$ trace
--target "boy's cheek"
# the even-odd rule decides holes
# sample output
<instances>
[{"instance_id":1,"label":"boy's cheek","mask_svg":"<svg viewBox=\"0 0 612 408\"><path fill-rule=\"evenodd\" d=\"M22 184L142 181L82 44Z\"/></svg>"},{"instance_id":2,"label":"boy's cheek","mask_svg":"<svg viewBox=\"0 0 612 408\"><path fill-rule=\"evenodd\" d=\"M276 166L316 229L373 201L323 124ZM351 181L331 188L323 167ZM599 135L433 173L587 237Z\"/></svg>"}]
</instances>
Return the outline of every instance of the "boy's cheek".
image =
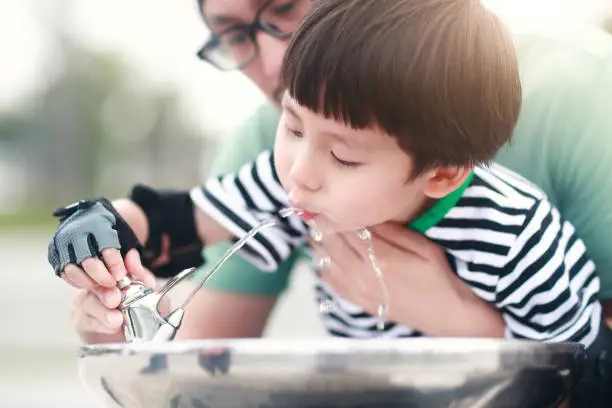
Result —
<instances>
[{"instance_id":1,"label":"boy's cheek","mask_svg":"<svg viewBox=\"0 0 612 408\"><path fill-rule=\"evenodd\" d=\"M381 213L377 209L377 207L380 211L380 205L373 207L366 205L355 200L351 201L344 201L336 207L334 216L330 223L330 227L335 229L338 232L345 232L354 231L363 227L380 223L379 219Z\"/></svg>"},{"instance_id":2,"label":"boy's cheek","mask_svg":"<svg viewBox=\"0 0 612 408\"><path fill-rule=\"evenodd\" d=\"M284 190L288 192L290 188L288 184L288 168L280 155L277 155L275 149L275 169L278 176L281 184Z\"/></svg>"}]
</instances>

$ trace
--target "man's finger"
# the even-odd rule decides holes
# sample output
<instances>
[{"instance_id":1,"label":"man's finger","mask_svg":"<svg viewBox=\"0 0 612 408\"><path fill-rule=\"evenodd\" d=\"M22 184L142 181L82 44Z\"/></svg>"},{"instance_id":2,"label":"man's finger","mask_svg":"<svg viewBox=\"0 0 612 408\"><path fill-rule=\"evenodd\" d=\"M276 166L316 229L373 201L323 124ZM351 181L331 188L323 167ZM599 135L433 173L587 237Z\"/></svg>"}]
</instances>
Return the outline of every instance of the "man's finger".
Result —
<instances>
[{"instance_id":1,"label":"man's finger","mask_svg":"<svg viewBox=\"0 0 612 408\"><path fill-rule=\"evenodd\" d=\"M321 243L313 240L314 239L309 239L309 245L315 252L321 249L322 249Z\"/></svg>"},{"instance_id":2,"label":"man's finger","mask_svg":"<svg viewBox=\"0 0 612 408\"><path fill-rule=\"evenodd\" d=\"M351 269L357 263L363 262L364 259L367 259L367 253L361 253L348 244L341 234L335 234L327 238L320 243L326 254L331 258L333 262L339 265L343 269Z\"/></svg>"},{"instance_id":3,"label":"man's finger","mask_svg":"<svg viewBox=\"0 0 612 408\"><path fill-rule=\"evenodd\" d=\"M64 271L61 277L69 279L73 286L84 289L89 289L93 288L96 284L86 273L86 272L79 267L73 264L68 264L64 267Z\"/></svg>"},{"instance_id":4,"label":"man's finger","mask_svg":"<svg viewBox=\"0 0 612 408\"><path fill-rule=\"evenodd\" d=\"M111 275L109 271L101 260L97 258L86 258L81 264L82 268L92 280L98 284L98 285L106 287L112 287L116 286L116 282Z\"/></svg>"},{"instance_id":5,"label":"man's finger","mask_svg":"<svg viewBox=\"0 0 612 408\"><path fill-rule=\"evenodd\" d=\"M94 288L90 290L91 294L98 299L98 302L101 302L106 308L111 309L116 309L120 306L121 300L121 293L118 287L110 288L99 287Z\"/></svg>"},{"instance_id":6,"label":"man's finger","mask_svg":"<svg viewBox=\"0 0 612 408\"><path fill-rule=\"evenodd\" d=\"M387 222L389 223L379 224L371 229L372 234L377 238L401 250L407 250L412 252L418 254L427 249L432 243L432 242L422 235L400 224Z\"/></svg>"},{"instance_id":7,"label":"man's finger","mask_svg":"<svg viewBox=\"0 0 612 408\"><path fill-rule=\"evenodd\" d=\"M323 282L339 293L341 292L339 285L340 281L338 279L338 267L330 265L330 266L320 269L320 277Z\"/></svg>"},{"instance_id":8,"label":"man's finger","mask_svg":"<svg viewBox=\"0 0 612 408\"><path fill-rule=\"evenodd\" d=\"M110 334L118 332L120 328L112 329L100 322L97 318L86 311L86 309L92 310L91 305L87 304L89 297L95 298L95 296L92 292L85 290L79 290L75 295L73 299L73 304L71 310L71 319L76 329L83 332L102 333L106 333Z\"/></svg>"},{"instance_id":9,"label":"man's finger","mask_svg":"<svg viewBox=\"0 0 612 408\"><path fill-rule=\"evenodd\" d=\"M344 242L354 251L352 252L359 254L360 257L365 260L368 260L368 244L367 240L361 238L358 232L347 232L339 234Z\"/></svg>"},{"instance_id":10,"label":"man's finger","mask_svg":"<svg viewBox=\"0 0 612 408\"><path fill-rule=\"evenodd\" d=\"M319 273L322 268L328 266L332 262L330 257L320 243L310 239L309 243L314 253L313 259L315 268L315 272L320 275Z\"/></svg>"},{"instance_id":11,"label":"man's finger","mask_svg":"<svg viewBox=\"0 0 612 408\"><path fill-rule=\"evenodd\" d=\"M117 327L110 327L93 316L83 313L78 313L74 318L74 324L79 331L85 332L107 334L115 334L121 331L121 325Z\"/></svg>"},{"instance_id":12,"label":"man's finger","mask_svg":"<svg viewBox=\"0 0 612 408\"><path fill-rule=\"evenodd\" d=\"M81 305L83 313L92 317L107 328L116 330L120 329L123 322L123 314L118 310L114 309L110 309L100 302L98 296L90 292L88 295L83 298Z\"/></svg>"},{"instance_id":13,"label":"man's finger","mask_svg":"<svg viewBox=\"0 0 612 408\"><path fill-rule=\"evenodd\" d=\"M61 279L71 286L77 289L81 289L78 285L73 282L65 273L65 268L59 275Z\"/></svg>"},{"instance_id":14,"label":"man's finger","mask_svg":"<svg viewBox=\"0 0 612 408\"><path fill-rule=\"evenodd\" d=\"M138 252L136 249L132 249L126 254L125 261L125 265L130 275L137 280L141 281L147 286L154 289L157 285L156 277L148 270L143 266Z\"/></svg>"},{"instance_id":15,"label":"man's finger","mask_svg":"<svg viewBox=\"0 0 612 408\"><path fill-rule=\"evenodd\" d=\"M342 298L355 303L358 304L356 294L359 290L358 288L363 284L359 278L352 278L347 274L351 271L346 271L340 268L336 265L333 264L328 267L321 270L321 281L336 294Z\"/></svg>"},{"instance_id":16,"label":"man's finger","mask_svg":"<svg viewBox=\"0 0 612 408\"><path fill-rule=\"evenodd\" d=\"M107 248L102 251L102 255L104 262L114 279L118 281L125 276L127 272L123 259L119 250L114 248Z\"/></svg>"}]
</instances>

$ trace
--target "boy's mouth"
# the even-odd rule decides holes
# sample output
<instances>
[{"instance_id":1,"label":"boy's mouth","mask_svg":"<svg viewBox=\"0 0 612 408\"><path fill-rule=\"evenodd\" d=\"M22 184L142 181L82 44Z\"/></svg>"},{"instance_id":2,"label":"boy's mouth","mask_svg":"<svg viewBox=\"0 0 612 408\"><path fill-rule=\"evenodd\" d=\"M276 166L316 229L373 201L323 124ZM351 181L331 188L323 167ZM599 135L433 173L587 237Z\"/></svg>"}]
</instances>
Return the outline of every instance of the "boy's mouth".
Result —
<instances>
[{"instance_id":1,"label":"boy's mouth","mask_svg":"<svg viewBox=\"0 0 612 408\"><path fill-rule=\"evenodd\" d=\"M319 213L312 212L304 209L303 208L300 204L292 200L289 200L289 204L298 211L296 211L296 214L305 222L311 221L312 220L316 218L319 214Z\"/></svg>"},{"instance_id":2,"label":"boy's mouth","mask_svg":"<svg viewBox=\"0 0 612 408\"><path fill-rule=\"evenodd\" d=\"M302 210L299 216L303 221L307 222L312 220L318 216L318 214L307 211Z\"/></svg>"}]
</instances>

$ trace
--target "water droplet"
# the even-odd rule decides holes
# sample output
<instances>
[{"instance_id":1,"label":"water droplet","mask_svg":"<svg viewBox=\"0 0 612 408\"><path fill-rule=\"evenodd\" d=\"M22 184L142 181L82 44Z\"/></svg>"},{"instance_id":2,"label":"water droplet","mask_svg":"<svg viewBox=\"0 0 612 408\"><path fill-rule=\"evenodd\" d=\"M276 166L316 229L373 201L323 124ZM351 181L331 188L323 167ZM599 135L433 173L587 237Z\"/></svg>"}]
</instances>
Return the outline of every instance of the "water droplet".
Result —
<instances>
[{"instance_id":1,"label":"water droplet","mask_svg":"<svg viewBox=\"0 0 612 408\"><path fill-rule=\"evenodd\" d=\"M334 310L336 308L336 304L332 299L328 298L323 300L322 300L319 305L319 312L322 314L327 314Z\"/></svg>"},{"instance_id":2,"label":"water droplet","mask_svg":"<svg viewBox=\"0 0 612 408\"><path fill-rule=\"evenodd\" d=\"M378 265L375 254L370 231L364 228L365 229L358 230L357 233L360 239L367 241L368 247L368 256L381 290L382 298L377 310L377 314L379 318L377 328L379 332L383 332L385 328L385 323L387 319L389 300L389 295L387 287L384 281L382 271Z\"/></svg>"},{"instance_id":3,"label":"water droplet","mask_svg":"<svg viewBox=\"0 0 612 408\"><path fill-rule=\"evenodd\" d=\"M195 287L191 291L187 299L183 302L183 306L187 305L195 294L227 261L230 258L238 251L245 246L247 242L263 229L276 225L278 220L271 218L262 221L250 230L246 234L230 247L211 269L209 269ZM301 210L293 208L280 209L279 213L280 217L285 218L293 214L297 214Z\"/></svg>"},{"instance_id":4,"label":"water droplet","mask_svg":"<svg viewBox=\"0 0 612 408\"><path fill-rule=\"evenodd\" d=\"M318 268L322 268L327 267L331 264L331 258L328 256L324 256L317 259L317 264Z\"/></svg>"},{"instance_id":5,"label":"water droplet","mask_svg":"<svg viewBox=\"0 0 612 408\"><path fill-rule=\"evenodd\" d=\"M358 236L361 240L365 240L369 241L371 238L371 236L370 231L364 228L357 231Z\"/></svg>"},{"instance_id":6,"label":"water droplet","mask_svg":"<svg viewBox=\"0 0 612 408\"><path fill-rule=\"evenodd\" d=\"M316 242L320 242L323 238L323 234L319 229L315 221L311 220L309 223L311 227L310 234L312 239Z\"/></svg>"},{"instance_id":7,"label":"water droplet","mask_svg":"<svg viewBox=\"0 0 612 408\"><path fill-rule=\"evenodd\" d=\"M303 212L302 210L295 208L290 207L292 208L287 208L281 209L279 212L279 216L280 214L281 218L285 218L290 216L294 214L298 215L298 216L302 214Z\"/></svg>"}]
</instances>

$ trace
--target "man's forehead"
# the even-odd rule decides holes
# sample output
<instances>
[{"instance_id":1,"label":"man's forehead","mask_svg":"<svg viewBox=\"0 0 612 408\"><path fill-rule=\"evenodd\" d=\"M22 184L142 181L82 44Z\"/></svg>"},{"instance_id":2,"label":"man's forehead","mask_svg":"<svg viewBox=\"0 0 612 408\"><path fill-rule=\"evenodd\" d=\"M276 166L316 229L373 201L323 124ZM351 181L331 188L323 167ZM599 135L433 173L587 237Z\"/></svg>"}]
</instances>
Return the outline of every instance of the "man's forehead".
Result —
<instances>
[{"instance_id":1,"label":"man's forehead","mask_svg":"<svg viewBox=\"0 0 612 408\"><path fill-rule=\"evenodd\" d=\"M214 26L239 22L248 22L253 19L256 13L268 0L203 0L202 11L207 24Z\"/></svg>"}]
</instances>

